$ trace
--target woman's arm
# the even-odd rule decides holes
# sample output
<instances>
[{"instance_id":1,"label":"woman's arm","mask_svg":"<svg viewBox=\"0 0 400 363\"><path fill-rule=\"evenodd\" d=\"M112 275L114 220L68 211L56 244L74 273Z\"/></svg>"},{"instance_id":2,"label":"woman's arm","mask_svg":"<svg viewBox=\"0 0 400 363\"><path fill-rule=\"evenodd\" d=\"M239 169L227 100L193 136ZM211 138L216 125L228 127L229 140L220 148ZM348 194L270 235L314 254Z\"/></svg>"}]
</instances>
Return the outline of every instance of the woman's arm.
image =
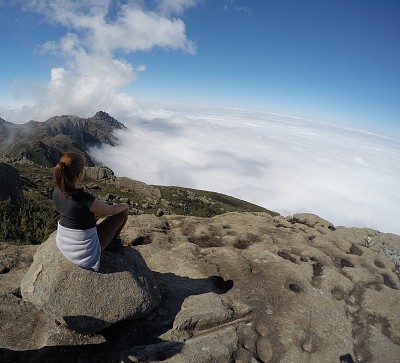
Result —
<instances>
[{"instance_id":1,"label":"woman's arm","mask_svg":"<svg viewBox=\"0 0 400 363\"><path fill-rule=\"evenodd\" d=\"M103 202L96 198L93 202L90 207L90 210L94 213L101 216L107 216L114 215L123 211L129 208L128 204L125 203L113 205L109 205Z\"/></svg>"}]
</instances>

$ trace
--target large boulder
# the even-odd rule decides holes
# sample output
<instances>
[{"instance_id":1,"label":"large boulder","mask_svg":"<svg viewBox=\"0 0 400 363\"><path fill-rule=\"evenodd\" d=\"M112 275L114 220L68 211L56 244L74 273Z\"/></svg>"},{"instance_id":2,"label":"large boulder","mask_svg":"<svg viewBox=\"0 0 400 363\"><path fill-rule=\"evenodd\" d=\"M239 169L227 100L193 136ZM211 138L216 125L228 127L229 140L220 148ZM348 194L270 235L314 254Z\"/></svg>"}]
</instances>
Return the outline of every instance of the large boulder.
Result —
<instances>
[{"instance_id":1,"label":"large boulder","mask_svg":"<svg viewBox=\"0 0 400 363\"><path fill-rule=\"evenodd\" d=\"M89 178L97 180L114 180L115 178L114 172L109 168L108 167L98 166L93 166L95 167L90 167L86 168L85 173L85 175Z\"/></svg>"},{"instance_id":2,"label":"large boulder","mask_svg":"<svg viewBox=\"0 0 400 363\"><path fill-rule=\"evenodd\" d=\"M117 252L103 252L99 271L95 272L83 269L71 263L61 254L56 245L55 240L55 231L38 249L34 256L33 262L21 283L21 292L22 296L48 315L78 332L86 334L93 334L119 321L143 317L157 307L161 299L159 290L152 273L139 253L130 247L123 247Z\"/></svg>"}]
</instances>

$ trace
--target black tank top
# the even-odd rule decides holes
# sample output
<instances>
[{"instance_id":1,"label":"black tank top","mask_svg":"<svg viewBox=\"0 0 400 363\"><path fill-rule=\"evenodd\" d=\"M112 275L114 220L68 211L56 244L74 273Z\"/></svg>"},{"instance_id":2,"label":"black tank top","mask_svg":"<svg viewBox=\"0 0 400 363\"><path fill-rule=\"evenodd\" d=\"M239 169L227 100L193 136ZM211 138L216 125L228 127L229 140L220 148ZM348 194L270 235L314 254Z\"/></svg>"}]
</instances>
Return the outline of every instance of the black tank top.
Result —
<instances>
[{"instance_id":1,"label":"black tank top","mask_svg":"<svg viewBox=\"0 0 400 363\"><path fill-rule=\"evenodd\" d=\"M53 194L53 200L57 210L60 214L61 217L59 223L64 227L72 229L89 229L96 226L96 221L95 214L89 209L95 198L93 195L80 189L76 189L72 195L65 195L56 187Z\"/></svg>"}]
</instances>

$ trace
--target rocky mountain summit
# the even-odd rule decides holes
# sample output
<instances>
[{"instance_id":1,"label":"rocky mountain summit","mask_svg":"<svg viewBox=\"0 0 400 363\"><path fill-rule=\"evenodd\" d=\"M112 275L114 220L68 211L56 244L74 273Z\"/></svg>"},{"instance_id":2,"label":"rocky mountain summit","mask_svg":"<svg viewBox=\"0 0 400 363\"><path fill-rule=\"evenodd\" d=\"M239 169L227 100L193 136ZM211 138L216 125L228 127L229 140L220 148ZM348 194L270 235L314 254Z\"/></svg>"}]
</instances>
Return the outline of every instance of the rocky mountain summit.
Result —
<instances>
[{"instance_id":1,"label":"rocky mountain summit","mask_svg":"<svg viewBox=\"0 0 400 363\"><path fill-rule=\"evenodd\" d=\"M365 228L339 227L313 214L299 214L285 217L261 207L223 194L178 187L156 186L117 176L106 166L93 166L86 147L106 143L113 145L117 142L111 131L125 127L105 112L99 112L89 120L73 116L56 116L42 123L33 121L17 126L0 118L0 183L0 362L80 362L261 363L272 362L295 363L347 363L351 362L382 363L400 363L400 236ZM128 203L130 214L122 234L123 246L116 251L103 252L99 272L82 270L66 261L56 248L54 241L57 218L51 198L53 189L52 168L61 154L69 149L86 154L89 165L83 184L86 189L107 203Z\"/></svg>"},{"instance_id":2,"label":"rocky mountain summit","mask_svg":"<svg viewBox=\"0 0 400 363\"><path fill-rule=\"evenodd\" d=\"M43 122L31 121L24 124L18 125L0 119L0 155L5 161L12 162L19 160L29 160L41 165L48 166L53 166L58 162L61 155L67 151L78 151L85 155L89 165L94 165L93 160L87 152L89 147L99 146L102 144L108 144L114 146L118 141L113 135L113 131L117 129L126 129L124 125L103 111L99 111L92 117L86 119L71 115L55 116Z\"/></svg>"},{"instance_id":3,"label":"rocky mountain summit","mask_svg":"<svg viewBox=\"0 0 400 363\"><path fill-rule=\"evenodd\" d=\"M10 362L76 361L89 362L319 362L398 362L400 355L400 236L382 233L371 229L336 227L320 217L310 214L300 214L284 218L266 213L237 213L233 212L209 218L175 215L156 216L143 214L129 217L122 235L124 246L114 259L132 253L141 257L151 271L161 294L161 303L146 316L118 322L91 335L83 335L68 328L66 322L40 310L21 296L21 283L26 275L37 247L1 245L0 254L0 317L2 324L0 335L0 359ZM117 312L121 291L105 288L104 292L110 300L110 313ZM97 311L96 294L93 289L83 298L89 310ZM66 305L75 298L75 289L64 291L64 301L58 300L59 304ZM42 263L39 249L35 257L36 268ZM107 278L106 271L99 271L100 278ZM40 270L36 277L41 279Z\"/></svg>"}]
</instances>

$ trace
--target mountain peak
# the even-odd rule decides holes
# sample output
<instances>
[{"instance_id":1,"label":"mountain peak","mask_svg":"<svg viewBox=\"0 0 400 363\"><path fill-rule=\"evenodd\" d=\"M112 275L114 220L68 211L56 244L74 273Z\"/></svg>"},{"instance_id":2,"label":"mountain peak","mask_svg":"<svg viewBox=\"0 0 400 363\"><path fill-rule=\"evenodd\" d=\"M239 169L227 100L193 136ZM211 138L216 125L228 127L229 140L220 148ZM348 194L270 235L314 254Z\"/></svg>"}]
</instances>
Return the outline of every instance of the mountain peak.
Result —
<instances>
[{"instance_id":1,"label":"mountain peak","mask_svg":"<svg viewBox=\"0 0 400 363\"><path fill-rule=\"evenodd\" d=\"M67 151L76 151L84 153L89 166L95 164L87 152L93 146L98 147L102 144L106 144L114 146L118 143L118 139L112 132L117 129L126 129L126 127L107 113L103 111L99 111L92 117L86 119L71 115L54 116L43 122L32 121L18 126L3 120L0 121L0 144L4 144L7 139L7 148L0 151L0 156L6 156L13 160L19 160L23 157L42 165L55 165L58 161L61 155Z\"/></svg>"},{"instance_id":2,"label":"mountain peak","mask_svg":"<svg viewBox=\"0 0 400 363\"><path fill-rule=\"evenodd\" d=\"M16 126L12 123L7 121L0 117L0 125L3 125L7 127L11 127Z\"/></svg>"},{"instance_id":3,"label":"mountain peak","mask_svg":"<svg viewBox=\"0 0 400 363\"><path fill-rule=\"evenodd\" d=\"M102 111L98 111L94 116L89 119L99 119L107 123L108 125L119 128L124 128L126 127L107 113L108 112Z\"/></svg>"},{"instance_id":4,"label":"mountain peak","mask_svg":"<svg viewBox=\"0 0 400 363\"><path fill-rule=\"evenodd\" d=\"M103 111L99 111L93 116L95 117L99 117L103 119L108 118L112 118L107 112Z\"/></svg>"}]
</instances>

